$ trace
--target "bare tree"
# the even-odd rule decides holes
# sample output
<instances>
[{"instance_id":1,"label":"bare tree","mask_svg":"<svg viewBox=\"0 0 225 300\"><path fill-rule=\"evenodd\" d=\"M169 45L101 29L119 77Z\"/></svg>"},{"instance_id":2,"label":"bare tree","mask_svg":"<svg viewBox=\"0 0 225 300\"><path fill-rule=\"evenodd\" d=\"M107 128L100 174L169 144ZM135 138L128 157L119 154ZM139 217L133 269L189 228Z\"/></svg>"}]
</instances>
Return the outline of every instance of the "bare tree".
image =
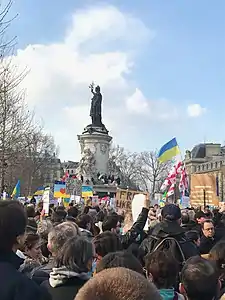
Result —
<instances>
[{"instance_id":1,"label":"bare tree","mask_svg":"<svg viewBox=\"0 0 225 300\"><path fill-rule=\"evenodd\" d=\"M129 187L131 189L139 189L139 165L138 163L139 159L139 155L136 153L132 153L119 146L115 146L110 149L109 164L109 172L115 176L119 176L121 180L121 185L125 188Z\"/></svg>"},{"instance_id":2,"label":"bare tree","mask_svg":"<svg viewBox=\"0 0 225 300\"><path fill-rule=\"evenodd\" d=\"M27 177L26 185L25 186L25 190L30 194L40 185L42 184L58 178L54 171L55 162L57 153L57 149L52 136L47 134L44 134L41 129L38 132L31 134L26 135L27 143L27 147L25 153L23 157L24 163L24 173L25 171L24 177Z\"/></svg>"},{"instance_id":3,"label":"bare tree","mask_svg":"<svg viewBox=\"0 0 225 300\"><path fill-rule=\"evenodd\" d=\"M54 160L56 153L56 147L53 139L50 135L44 134L42 129L37 123L34 118L34 114L28 108L25 102L24 91L20 89L20 84L27 74L27 70L19 71L17 66L13 63L13 55L15 43L15 37L8 41L6 33L10 25L12 20L6 20L9 11L12 5L12 0L9 0L8 4L4 7L0 7L0 97L0 193L8 185L8 190L12 188L12 185L20 178L23 183L25 189L29 194L40 181L43 185L43 176L45 177L49 174L50 170L54 164Z\"/></svg>"},{"instance_id":4,"label":"bare tree","mask_svg":"<svg viewBox=\"0 0 225 300\"><path fill-rule=\"evenodd\" d=\"M140 176L142 184L144 185L143 188L149 191L153 198L155 193L160 192L160 188L168 172L170 166L169 162L164 164L160 163L157 157L157 151L151 151L149 152L144 152L140 153L139 159L140 163Z\"/></svg>"}]
</instances>

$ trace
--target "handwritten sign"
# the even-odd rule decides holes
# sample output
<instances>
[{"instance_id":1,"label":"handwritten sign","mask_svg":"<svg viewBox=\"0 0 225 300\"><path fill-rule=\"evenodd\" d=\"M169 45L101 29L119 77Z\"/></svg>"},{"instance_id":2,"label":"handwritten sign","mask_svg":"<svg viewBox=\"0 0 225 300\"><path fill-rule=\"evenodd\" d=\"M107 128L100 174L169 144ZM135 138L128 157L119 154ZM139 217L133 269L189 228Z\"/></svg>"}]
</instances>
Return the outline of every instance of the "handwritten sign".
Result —
<instances>
[{"instance_id":1,"label":"handwritten sign","mask_svg":"<svg viewBox=\"0 0 225 300\"><path fill-rule=\"evenodd\" d=\"M140 194L140 193L148 196L148 193L144 192L137 191L125 189L119 189L116 194L116 204L117 208L123 209L127 210L127 211L132 209L132 208L131 204L133 199L135 195Z\"/></svg>"}]
</instances>

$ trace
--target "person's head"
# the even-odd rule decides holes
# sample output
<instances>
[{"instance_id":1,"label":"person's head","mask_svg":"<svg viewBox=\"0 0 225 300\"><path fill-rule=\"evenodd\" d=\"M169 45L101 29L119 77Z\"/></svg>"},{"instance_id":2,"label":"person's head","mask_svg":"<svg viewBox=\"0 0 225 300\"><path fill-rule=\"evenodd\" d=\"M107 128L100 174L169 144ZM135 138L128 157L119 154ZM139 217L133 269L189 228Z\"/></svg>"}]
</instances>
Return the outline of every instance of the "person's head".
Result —
<instances>
[{"instance_id":1,"label":"person's head","mask_svg":"<svg viewBox=\"0 0 225 300\"><path fill-rule=\"evenodd\" d=\"M95 248L95 250L99 260L106 255L111 252L114 252L122 250L122 245L120 239L118 235L112 232L108 231L106 231L96 236L93 241Z\"/></svg>"},{"instance_id":2,"label":"person's head","mask_svg":"<svg viewBox=\"0 0 225 300\"><path fill-rule=\"evenodd\" d=\"M58 253L55 259L56 268L57 267L65 267L69 270L78 273L87 273L91 270L92 266L92 263L95 258L95 253L93 245L89 240L83 237L72 237L66 241Z\"/></svg>"},{"instance_id":3,"label":"person's head","mask_svg":"<svg viewBox=\"0 0 225 300\"><path fill-rule=\"evenodd\" d=\"M189 223L190 221L189 215L188 212L184 211L183 210L181 217L181 221L182 225L185 225Z\"/></svg>"},{"instance_id":4,"label":"person's head","mask_svg":"<svg viewBox=\"0 0 225 300\"><path fill-rule=\"evenodd\" d=\"M41 244L39 235L35 233L30 233L26 235L26 239L24 245L24 253L30 258L34 260L38 260L40 259L42 254L41 251Z\"/></svg>"},{"instance_id":5,"label":"person's head","mask_svg":"<svg viewBox=\"0 0 225 300\"><path fill-rule=\"evenodd\" d=\"M195 219L198 224L202 224L206 219L206 217L205 213L200 210L198 210L195 214Z\"/></svg>"},{"instance_id":6,"label":"person's head","mask_svg":"<svg viewBox=\"0 0 225 300\"><path fill-rule=\"evenodd\" d=\"M137 272L143 275L143 269L141 264L137 258L131 253L127 251L117 251L119 252L115 252L109 253L100 260L97 265L96 272L97 274L105 269L120 267L126 268Z\"/></svg>"},{"instance_id":7,"label":"person's head","mask_svg":"<svg viewBox=\"0 0 225 300\"><path fill-rule=\"evenodd\" d=\"M195 256L187 260L181 272L181 277L180 292L186 296L187 296L188 300L197 300L202 299L207 300L211 300L215 298L217 294L219 288L218 275L216 269L213 264L209 261L199 256Z\"/></svg>"},{"instance_id":8,"label":"person's head","mask_svg":"<svg viewBox=\"0 0 225 300\"><path fill-rule=\"evenodd\" d=\"M26 232L29 233L37 233L37 227L38 227L36 222L34 218L28 218L27 223Z\"/></svg>"},{"instance_id":9,"label":"person's head","mask_svg":"<svg viewBox=\"0 0 225 300\"><path fill-rule=\"evenodd\" d=\"M180 225L181 217L181 211L179 207L177 205L173 204L168 204L164 206L162 210L161 215L164 221L173 222L178 222Z\"/></svg>"},{"instance_id":10,"label":"person's head","mask_svg":"<svg viewBox=\"0 0 225 300\"><path fill-rule=\"evenodd\" d=\"M106 231L111 231L117 233L121 232L120 231L119 217L118 216L115 212L114 214L111 214L105 217L104 221L103 219L102 228L103 232Z\"/></svg>"},{"instance_id":11,"label":"person's head","mask_svg":"<svg viewBox=\"0 0 225 300\"><path fill-rule=\"evenodd\" d=\"M214 237L215 233L214 225L212 221L213 220L206 220L202 223L201 227L202 225L202 230L203 234L205 237L210 238Z\"/></svg>"},{"instance_id":12,"label":"person's head","mask_svg":"<svg viewBox=\"0 0 225 300\"><path fill-rule=\"evenodd\" d=\"M220 279L224 281L225 279L225 241L220 241L210 250L208 259L215 262L217 269L220 275Z\"/></svg>"},{"instance_id":13,"label":"person's head","mask_svg":"<svg viewBox=\"0 0 225 300\"><path fill-rule=\"evenodd\" d=\"M78 215L79 211L78 211L77 207L72 206L71 208L70 206L67 212L67 215L76 219Z\"/></svg>"},{"instance_id":14,"label":"person's head","mask_svg":"<svg viewBox=\"0 0 225 300\"><path fill-rule=\"evenodd\" d=\"M95 91L98 93L100 93L100 86L96 86Z\"/></svg>"},{"instance_id":15,"label":"person's head","mask_svg":"<svg viewBox=\"0 0 225 300\"><path fill-rule=\"evenodd\" d=\"M148 254L145 258L145 265L147 278L153 282L159 290L160 289L168 289L174 287L175 287L176 281L178 275L179 269L179 264L176 260L171 254L171 252L157 250L153 252Z\"/></svg>"},{"instance_id":16,"label":"person's head","mask_svg":"<svg viewBox=\"0 0 225 300\"><path fill-rule=\"evenodd\" d=\"M54 257L62 247L66 241L70 238L74 237L79 236L81 235L80 231L78 227L75 223L69 222L64 222L54 227L50 232L48 236L48 248Z\"/></svg>"},{"instance_id":17,"label":"person's head","mask_svg":"<svg viewBox=\"0 0 225 300\"><path fill-rule=\"evenodd\" d=\"M28 218L34 218L35 216L35 209L33 204L30 204L26 206L26 213Z\"/></svg>"},{"instance_id":18,"label":"person's head","mask_svg":"<svg viewBox=\"0 0 225 300\"><path fill-rule=\"evenodd\" d=\"M86 214L80 214L76 219L76 223L80 228L85 229L90 231L92 226L92 219L90 215Z\"/></svg>"},{"instance_id":19,"label":"person's head","mask_svg":"<svg viewBox=\"0 0 225 300\"><path fill-rule=\"evenodd\" d=\"M75 299L76 300L119 300L123 299L136 300L160 300L161 298L157 290L154 285L150 282L142 275L134 271L124 268L114 268L105 270L97 274L86 283L79 291Z\"/></svg>"},{"instance_id":20,"label":"person's head","mask_svg":"<svg viewBox=\"0 0 225 300\"><path fill-rule=\"evenodd\" d=\"M63 209L65 208L63 208L59 206L60 207L55 208L57 209L53 211L51 215L51 220L53 224L57 224L61 223L65 220L67 212L66 214L66 211Z\"/></svg>"},{"instance_id":21,"label":"person's head","mask_svg":"<svg viewBox=\"0 0 225 300\"><path fill-rule=\"evenodd\" d=\"M50 220L46 219L47 220L42 220L42 221L38 223L37 233L40 235L40 238L46 241L48 241L48 235L53 228L53 226Z\"/></svg>"},{"instance_id":22,"label":"person's head","mask_svg":"<svg viewBox=\"0 0 225 300\"><path fill-rule=\"evenodd\" d=\"M8 252L13 250L15 251L18 249L19 245L24 244L25 236L25 231L27 222L27 218L25 213L24 208L20 202L13 200L6 200L4 201L0 201L0 252Z\"/></svg>"},{"instance_id":23,"label":"person's head","mask_svg":"<svg viewBox=\"0 0 225 300\"><path fill-rule=\"evenodd\" d=\"M199 232L198 232L194 230L191 230L185 233L185 235L187 240L192 242L197 246L201 245L200 244L200 236Z\"/></svg>"}]
</instances>

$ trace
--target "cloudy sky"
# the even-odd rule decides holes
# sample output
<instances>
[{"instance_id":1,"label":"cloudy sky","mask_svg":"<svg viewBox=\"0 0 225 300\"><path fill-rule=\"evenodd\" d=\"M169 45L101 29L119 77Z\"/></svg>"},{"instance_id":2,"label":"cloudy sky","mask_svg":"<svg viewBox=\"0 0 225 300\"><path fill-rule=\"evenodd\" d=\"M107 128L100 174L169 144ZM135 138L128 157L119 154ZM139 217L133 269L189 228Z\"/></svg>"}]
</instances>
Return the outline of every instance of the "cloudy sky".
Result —
<instances>
[{"instance_id":1,"label":"cloudy sky","mask_svg":"<svg viewBox=\"0 0 225 300\"><path fill-rule=\"evenodd\" d=\"M112 0L105 1L91 0L69 0L63 1L47 0L16 0L11 11L11 15L20 14L11 26L9 34L18 36L18 41L14 62L22 68L27 67L30 71L23 84L26 89L26 99L29 105L34 108L37 116L43 120L46 131L51 132L60 148L61 159L79 160L79 145L76 137L90 121L89 113L90 97L89 85L93 80L101 86L103 97L103 120L114 139L114 143L119 144L132 151L154 150L175 136L183 150L203 141L224 143L225 136L225 0L197 0Z\"/></svg>"}]
</instances>

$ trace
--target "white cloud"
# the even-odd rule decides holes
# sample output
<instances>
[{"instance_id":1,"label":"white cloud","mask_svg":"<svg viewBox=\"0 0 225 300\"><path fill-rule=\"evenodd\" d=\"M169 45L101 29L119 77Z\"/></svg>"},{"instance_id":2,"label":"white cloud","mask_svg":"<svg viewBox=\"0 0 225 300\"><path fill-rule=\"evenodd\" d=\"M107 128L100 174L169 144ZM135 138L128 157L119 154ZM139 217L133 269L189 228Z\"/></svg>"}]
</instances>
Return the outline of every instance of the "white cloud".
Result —
<instances>
[{"instance_id":1,"label":"white cloud","mask_svg":"<svg viewBox=\"0 0 225 300\"><path fill-rule=\"evenodd\" d=\"M128 79L126 75L131 73L135 60L134 54L142 50L140 46L152 40L154 33L146 27L142 21L130 15L123 13L113 6L101 6L99 7L90 7L85 10L76 11L71 20L71 25L66 31L65 38L60 42L53 44L45 44L29 45L24 49L18 50L13 61L23 70L26 66L30 71L22 84L26 91L28 104L35 107L36 113L43 118L46 129L51 132L60 148L60 156L64 159L78 160L80 152L77 135L81 133L84 127L91 122L89 115L91 93L87 88L93 80L102 87L103 99L103 121L115 141L123 145L133 141L134 133L145 132L151 121L164 121L177 115L177 109L167 99L148 100L136 86L134 82Z\"/></svg>"},{"instance_id":2,"label":"white cloud","mask_svg":"<svg viewBox=\"0 0 225 300\"><path fill-rule=\"evenodd\" d=\"M203 107L199 104L192 104L188 106L187 111L189 117L198 117L202 115L206 112L206 108Z\"/></svg>"},{"instance_id":3,"label":"white cloud","mask_svg":"<svg viewBox=\"0 0 225 300\"><path fill-rule=\"evenodd\" d=\"M129 97L126 100L126 105L129 112L135 114L139 114L144 115L149 113L150 106L148 105L150 104L144 96L142 92L138 89L136 89L134 93Z\"/></svg>"}]
</instances>

